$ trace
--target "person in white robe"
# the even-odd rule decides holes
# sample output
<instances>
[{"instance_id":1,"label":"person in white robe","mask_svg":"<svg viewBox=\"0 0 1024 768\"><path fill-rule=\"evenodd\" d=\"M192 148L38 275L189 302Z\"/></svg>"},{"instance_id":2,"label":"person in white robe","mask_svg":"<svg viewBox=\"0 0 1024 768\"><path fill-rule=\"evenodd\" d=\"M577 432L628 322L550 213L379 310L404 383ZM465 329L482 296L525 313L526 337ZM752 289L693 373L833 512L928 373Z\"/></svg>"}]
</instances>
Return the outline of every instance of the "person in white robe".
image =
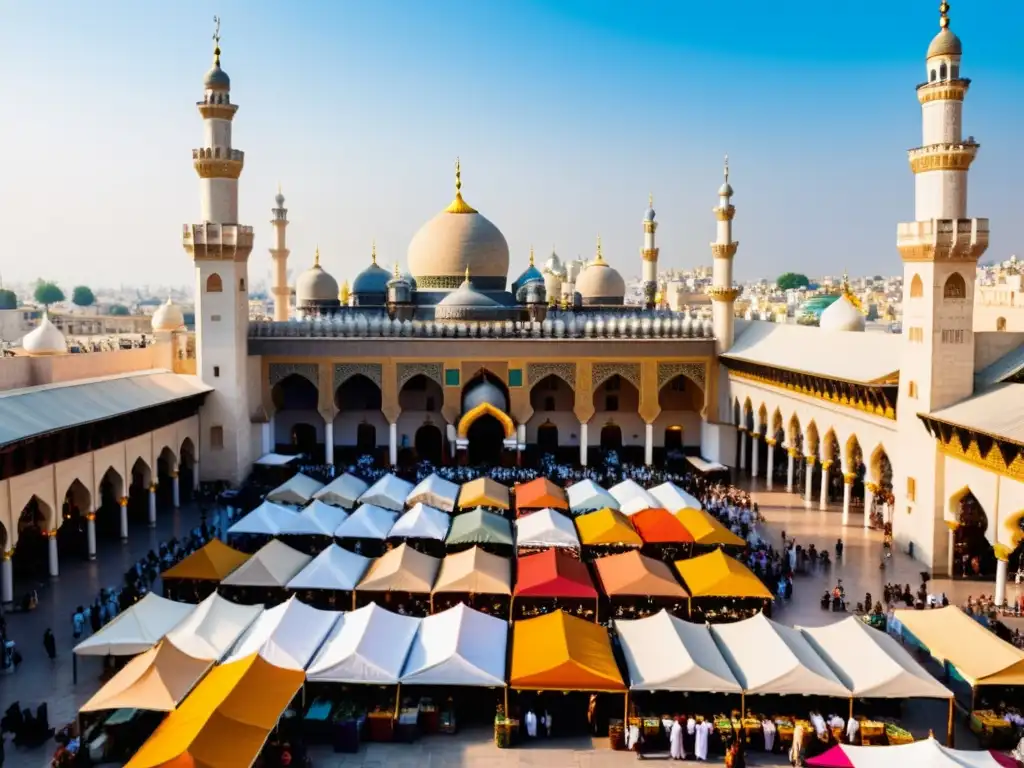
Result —
<instances>
[{"instance_id":1,"label":"person in white robe","mask_svg":"<svg viewBox=\"0 0 1024 768\"><path fill-rule=\"evenodd\" d=\"M803 726L797 725L794 729L792 745L790 751L790 763L794 766L799 766L803 764L804 741L805 735Z\"/></svg>"},{"instance_id":2,"label":"person in white robe","mask_svg":"<svg viewBox=\"0 0 1024 768\"><path fill-rule=\"evenodd\" d=\"M532 738L536 738L537 734L537 717L532 709L527 712L525 719L525 723L528 737Z\"/></svg>"},{"instance_id":3,"label":"person in white robe","mask_svg":"<svg viewBox=\"0 0 1024 768\"><path fill-rule=\"evenodd\" d=\"M683 741L683 729L681 724L678 719L672 722L670 733L670 757L673 759L682 760L685 756Z\"/></svg>"},{"instance_id":4,"label":"person in white robe","mask_svg":"<svg viewBox=\"0 0 1024 768\"><path fill-rule=\"evenodd\" d=\"M695 735L695 753L698 761L706 761L708 753L708 740L710 732L714 729L710 722L705 721L696 726Z\"/></svg>"},{"instance_id":5,"label":"person in white robe","mask_svg":"<svg viewBox=\"0 0 1024 768\"><path fill-rule=\"evenodd\" d=\"M771 752L773 749L777 730L775 724L770 720L764 720L762 723L762 729L764 737L765 752Z\"/></svg>"},{"instance_id":6,"label":"person in white robe","mask_svg":"<svg viewBox=\"0 0 1024 768\"><path fill-rule=\"evenodd\" d=\"M859 722L854 718L850 718L846 728L846 735L848 743L853 744L858 744L857 735L859 731Z\"/></svg>"}]
</instances>

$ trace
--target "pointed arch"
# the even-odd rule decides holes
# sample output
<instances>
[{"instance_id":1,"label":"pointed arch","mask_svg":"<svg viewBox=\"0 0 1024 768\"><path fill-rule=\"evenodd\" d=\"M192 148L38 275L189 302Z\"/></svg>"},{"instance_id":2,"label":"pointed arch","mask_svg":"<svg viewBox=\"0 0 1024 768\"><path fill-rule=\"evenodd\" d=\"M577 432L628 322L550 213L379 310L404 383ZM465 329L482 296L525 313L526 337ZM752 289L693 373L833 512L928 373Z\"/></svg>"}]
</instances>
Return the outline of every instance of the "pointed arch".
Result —
<instances>
[{"instance_id":1,"label":"pointed arch","mask_svg":"<svg viewBox=\"0 0 1024 768\"><path fill-rule=\"evenodd\" d=\"M923 297L924 291L923 282L919 274L915 273L912 278L910 286L910 298L919 298Z\"/></svg>"},{"instance_id":2,"label":"pointed arch","mask_svg":"<svg viewBox=\"0 0 1024 768\"><path fill-rule=\"evenodd\" d=\"M738 398L735 398L733 402L733 415L734 425L738 427L743 426L742 417L743 414Z\"/></svg>"},{"instance_id":3,"label":"pointed arch","mask_svg":"<svg viewBox=\"0 0 1024 768\"><path fill-rule=\"evenodd\" d=\"M459 438L466 439L468 435L469 429L476 420L485 414L491 416L499 421L503 427L506 439L512 438L515 434L515 426L510 417L505 413L488 402L484 402L471 409L462 416L458 424L457 433Z\"/></svg>"},{"instance_id":4,"label":"pointed arch","mask_svg":"<svg viewBox=\"0 0 1024 768\"><path fill-rule=\"evenodd\" d=\"M879 442L871 452L869 460L869 477L870 481L880 485L883 481L883 477L885 473L885 465L890 464L889 468L891 473L891 463L883 443Z\"/></svg>"},{"instance_id":5,"label":"pointed arch","mask_svg":"<svg viewBox=\"0 0 1024 768\"><path fill-rule=\"evenodd\" d=\"M783 430L783 424L784 422L780 408L776 407L772 416L771 425L771 430L773 434Z\"/></svg>"},{"instance_id":6,"label":"pointed arch","mask_svg":"<svg viewBox=\"0 0 1024 768\"><path fill-rule=\"evenodd\" d=\"M955 271L949 275L944 284L943 293L943 299L963 299L967 298L967 291L966 282L963 276L959 272Z\"/></svg>"},{"instance_id":7,"label":"pointed arch","mask_svg":"<svg viewBox=\"0 0 1024 768\"><path fill-rule=\"evenodd\" d=\"M812 418L808 423L805 433L805 439L804 454L807 456L818 456L820 447L820 435L815 421Z\"/></svg>"},{"instance_id":8,"label":"pointed arch","mask_svg":"<svg viewBox=\"0 0 1024 768\"><path fill-rule=\"evenodd\" d=\"M843 447L843 459L842 463L844 472L857 472L859 467L863 464L863 450L855 433L852 433L847 439Z\"/></svg>"},{"instance_id":9,"label":"pointed arch","mask_svg":"<svg viewBox=\"0 0 1024 768\"><path fill-rule=\"evenodd\" d=\"M836 461L841 459L840 446L837 435L834 429L830 427L825 433L822 438L819 447L822 461Z\"/></svg>"},{"instance_id":10,"label":"pointed arch","mask_svg":"<svg viewBox=\"0 0 1024 768\"><path fill-rule=\"evenodd\" d=\"M77 512L84 515L92 510L92 494L86 484L80 479L76 477L70 482L63 495L62 500L64 505L74 506Z\"/></svg>"},{"instance_id":11,"label":"pointed arch","mask_svg":"<svg viewBox=\"0 0 1024 768\"><path fill-rule=\"evenodd\" d=\"M802 436L800 419L795 411L791 416L788 423L787 439L787 444L794 447L796 446Z\"/></svg>"}]
</instances>

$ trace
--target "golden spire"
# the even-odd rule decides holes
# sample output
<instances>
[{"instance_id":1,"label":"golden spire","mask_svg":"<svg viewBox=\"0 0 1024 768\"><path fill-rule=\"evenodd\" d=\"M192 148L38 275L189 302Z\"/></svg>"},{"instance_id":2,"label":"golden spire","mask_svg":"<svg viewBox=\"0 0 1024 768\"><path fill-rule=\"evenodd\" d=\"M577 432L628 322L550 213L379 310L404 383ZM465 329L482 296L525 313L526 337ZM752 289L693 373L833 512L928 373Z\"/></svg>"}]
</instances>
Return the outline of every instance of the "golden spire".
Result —
<instances>
[{"instance_id":1,"label":"golden spire","mask_svg":"<svg viewBox=\"0 0 1024 768\"><path fill-rule=\"evenodd\" d=\"M393 277L397 280L400 276L399 265L397 261L394 263L393 270Z\"/></svg>"},{"instance_id":2,"label":"golden spire","mask_svg":"<svg viewBox=\"0 0 1024 768\"><path fill-rule=\"evenodd\" d=\"M601 237L599 234L597 237L596 255L594 260L592 263L596 265L604 265L605 263L603 257L602 250Z\"/></svg>"},{"instance_id":3,"label":"golden spire","mask_svg":"<svg viewBox=\"0 0 1024 768\"><path fill-rule=\"evenodd\" d=\"M318 244L316 247L314 261L314 268L320 268L320 256Z\"/></svg>"},{"instance_id":4,"label":"golden spire","mask_svg":"<svg viewBox=\"0 0 1024 768\"><path fill-rule=\"evenodd\" d=\"M531 244L530 251L529 260L529 264L532 268L535 264L534 253L534 249L532 245Z\"/></svg>"},{"instance_id":5,"label":"golden spire","mask_svg":"<svg viewBox=\"0 0 1024 768\"><path fill-rule=\"evenodd\" d=\"M220 58L221 50L219 46L220 36L220 20L219 16L214 16L213 19L215 26L215 31L212 38L215 43L214 54L214 65L218 67L220 66Z\"/></svg>"},{"instance_id":6,"label":"golden spire","mask_svg":"<svg viewBox=\"0 0 1024 768\"><path fill-rule=\"evenodd\" d=\"M467 204L463 199L461 195L461 168L459 158L456 158L455 167L455 188L456 192L455 197L451 204L447 208L445 212L455 214L466 214L477 213L477 211Z\"/></svg>"},{"instance_id":7,"label":"golden spire","mask_svg":"<svg viewBox=\"0 0 1024 768\"><path fill-rule=\"evenodd\" d=\"M465 282L468 283L470 282L470 268L467 264L467 266L465 270Z\"/></svg>"},{"instance_id":8,"label":"golden spire","mask_svg":"<svg viewBox=\"0 0 1024 768\"><path fill-rule=\"evenodd\" d=\"M377 265L377 258L375 238L372 242L371 259L373 265Z\"/></svg>"},{"instance_id":9,"label":"golden spire","mask_svg":"<svg viewBox=\"0 0 1024 768\"><path fill-rule=\"evenodd\" d=\"M949 3L944 0L940 5L940 29L948 29L950 22L948 14L950 9Z\"/></svg>"},{"instance_id":10,"label":"golden spire","mask_svg":"<svg viewBox=\"0 0 1024 768\"><path fill-rule=\"evenodd\" d=\"M649 193L649 208L653 208L653 193Z\"/></svg>"},{"instance_id":11,"label":"golden spire","mask_svg":"<svg viewBox=\"0 0 1024 768\"><path fill-rule=\"evenodd\" d=\"M729 177L729 159L727 153L724 157L724 179L727 184Z\"/></svg>"},{"instance_id":12,"label":"golden spire","mask_svg":"<svg viewBox=\"0 0 1024 768\"><path fill-rule=\"evenodd\" d=\"M346 279L342 284L341 288L339 292L339 300L342 305L347 305L349 300L350 294L350 288L349 284Z\"/></svg>"}]
</instances>

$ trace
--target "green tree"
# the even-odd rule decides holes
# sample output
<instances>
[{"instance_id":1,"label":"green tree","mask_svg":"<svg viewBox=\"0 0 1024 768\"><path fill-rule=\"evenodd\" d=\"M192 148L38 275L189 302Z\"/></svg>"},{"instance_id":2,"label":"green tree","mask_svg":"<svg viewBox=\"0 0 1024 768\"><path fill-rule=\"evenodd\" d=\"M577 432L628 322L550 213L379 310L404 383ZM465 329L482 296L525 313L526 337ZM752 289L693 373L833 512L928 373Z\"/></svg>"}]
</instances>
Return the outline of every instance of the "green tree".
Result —
<instances>
[{"instance_id":1,"label":"green tree","mask_svg":"<svg viewBox=\"0 0 1024 768\"><path fill-rule=\"evenodd\" d=\"M787 272L783 274L777 279L776 283L779 289L784 290L788 290L798 288L805 288L809 286L810 282L806 275L798 273Z\"/></svg>"},{"instance_id":2,"label":"green tree","mask_svg":"<svg viewBox=\"0 0 1024 768\"><path fill-rule=\"evenodd\" d=\"M126 316L130 314L128 307L120 304L114 304L109 309L109 314L113 316Z\"/></svg>"},{"instance_id":3,"label":"green tree","mask_svg":"<svg viewBox=\"0 0 1024 768\"><path fill-rule=\"evenodd\" d=\"M17 309L18 305L18 300L14 291L7 289L0 289L0 309L8 310L11 309Z\"/></svg>"},{"instance_id":4,"label":"green tree","mask_svg":"<svg viewBox=\"0 0 1024 768\"><path fill-rule=\"evenodd\" d=\"M80 307L87 307L93 305L96 301L94 293L89 287L81 285L74 287L72 294L72 303Z\"/></svg>"},{"instance_id":5,"label":"green tree","mask_svg":"<svg viewBox=\"0 0 1024 768\"><path fill-rule=\"evenodd\" d=\"M48 307L52 304L65 300L65 296L62 290L53 282L40 279L35 286L34 297L36 302Z\"/></svg>"}]
</instances>

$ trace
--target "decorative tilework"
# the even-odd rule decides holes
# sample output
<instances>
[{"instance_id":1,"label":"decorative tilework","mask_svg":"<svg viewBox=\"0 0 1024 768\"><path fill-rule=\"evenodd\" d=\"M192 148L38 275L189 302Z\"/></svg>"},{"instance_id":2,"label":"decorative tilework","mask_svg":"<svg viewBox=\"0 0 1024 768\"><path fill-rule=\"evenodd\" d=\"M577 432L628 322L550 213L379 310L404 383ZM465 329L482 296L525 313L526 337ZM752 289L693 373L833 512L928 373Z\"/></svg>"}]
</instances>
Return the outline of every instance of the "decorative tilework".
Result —
<instances>
[{"instance_id":1,"label":"decorative tilework","mask_svg":"<svg viewBox=\"0 0 1024 768\"><path fill-rule=\"evenodd\" d=\"M269 367L269 385L272 388L289 376L294 375L300 376L308 380L314 387L318 387L318 366L313 363L272 363Z\"/></svg>"}]
</instances>

